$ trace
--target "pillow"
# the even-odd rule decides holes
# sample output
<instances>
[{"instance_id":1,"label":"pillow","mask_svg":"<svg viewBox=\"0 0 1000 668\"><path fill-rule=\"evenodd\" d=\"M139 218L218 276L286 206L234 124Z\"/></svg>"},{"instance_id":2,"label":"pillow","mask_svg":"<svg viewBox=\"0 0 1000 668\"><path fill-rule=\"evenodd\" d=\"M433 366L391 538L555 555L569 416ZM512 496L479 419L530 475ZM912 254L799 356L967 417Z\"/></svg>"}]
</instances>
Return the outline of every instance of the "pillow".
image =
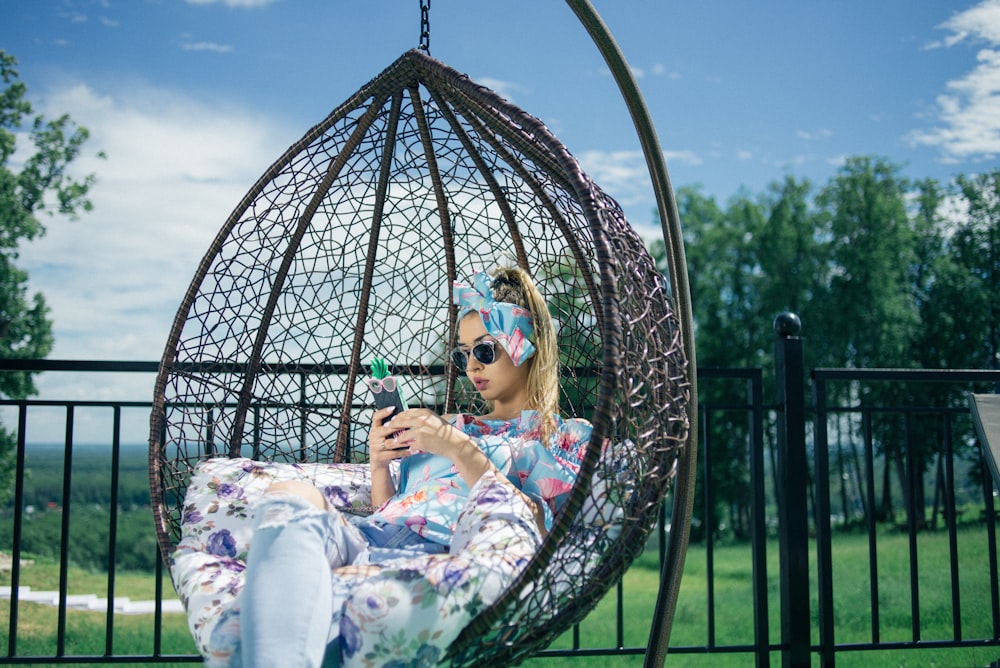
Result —
<instances>
[{"instance_id":1,"label":"pillow","mask_svg":"<svg viewBox=\"0 0 1000 668\"><path fill-rule=\"evenodd\" d=\"M243 573L252 531L252 511L272 482L300 480L312 483L321 490L330 504L346 512L366 513L371 511L371 489L370 470L368 464L335 464L260 462L244 458L216 458L200 462L196 467L186 492L181 528L181 538L172 556L170 571L175 588L187 611L190 629L207 664L214 665L211 637L218 627L224 628L235 620L232 604L244 585ZM391 473L397 474L398 466Z\"/></svg>"},{"instance_id":2,"label":"pillow","mask_svg":"<svg viewBox=\"0 0 1000 668\"><path fill-rule=\"evenodd\" d=\"M197 465L186 492L178 550L191 549L224 558L245 559L249 546L252 525L250 512L271 484L282 481L297 480L311 483L321 490L330 504L342 511L363 514L371 513L371 489L370 470L368 464L337 464L261 462L243 458L216 458L203 461Z\"/></svg>"},{"instance_id":3,"label":"pillow","mask_svg":"<svg viewBox=\"0 0 1000 668\"><path fill-rule=\"evenodd\" d=\"M344 666L370 665L372 657L380 665L401 664L415 652L436 662L466 624L501 595L529 561L542 541L531 508L516 502L511 486L497 483L494 473L488 473L473 487L459 517L453 545L458 554L422 555L384 562L379 566L347 566L334 571L335 594L345 601L331 624L343 636ZM207 666L230 666L238 649L240 608L239 594L245 584L244 571L252 508L273 481L297 479L313 481L334 504L355 509L370 502L370 483L367 465L328 465L274 464L228 459L207 461L197 467L186 497L183 537L175 551L171 575L187 612L189 627Z\"/></svg>"}]
</instances>

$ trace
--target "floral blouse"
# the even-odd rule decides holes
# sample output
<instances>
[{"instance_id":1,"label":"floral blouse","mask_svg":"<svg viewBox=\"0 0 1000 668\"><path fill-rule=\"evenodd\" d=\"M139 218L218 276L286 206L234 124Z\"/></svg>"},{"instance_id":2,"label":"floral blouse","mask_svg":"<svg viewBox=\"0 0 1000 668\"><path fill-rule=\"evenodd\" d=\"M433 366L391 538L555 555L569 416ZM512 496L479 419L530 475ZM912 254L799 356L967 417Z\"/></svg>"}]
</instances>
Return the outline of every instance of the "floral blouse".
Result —
<instances>
[{"instance_id":1,"label":"floral blouse","mask_svg":"<svg viewBox=\"0 0 1000 668\"><path fill-rule=\"evenodd\" d=\"M468 415L456 415L453 424L474 439L492 463L520 490L535 501L544 512L546 528L551 528L552 518L568 497L592 431L591 423L581 419L563 420L556 415L556 429L549 439L548 448L542 441L542 421L536 411L524 411L519 418L512 420L488 420ZM443 456L421 453L403 459L400 466L397 493L370 516L358 519L358 523L374 523L406 526L427 540L446 545L450 544L457 518L469 494L469 488L450 460Z\"/></svg>"}]
</instances>

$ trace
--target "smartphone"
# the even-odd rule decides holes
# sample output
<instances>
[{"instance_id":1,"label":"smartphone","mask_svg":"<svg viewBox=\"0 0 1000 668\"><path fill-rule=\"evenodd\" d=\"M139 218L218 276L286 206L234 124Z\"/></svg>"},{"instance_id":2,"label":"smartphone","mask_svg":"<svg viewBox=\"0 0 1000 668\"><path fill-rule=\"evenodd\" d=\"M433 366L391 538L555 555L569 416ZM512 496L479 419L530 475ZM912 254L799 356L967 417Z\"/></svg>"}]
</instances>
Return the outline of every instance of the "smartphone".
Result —
<instances>
[{"instance_id":1,"label":"smartphone","mask_svg":"<svg viewBox=\"0 0 1000 668\"><path fill-rule=\"evenodd\" d=\"M399 390L397 379L393 376L387 376L383 378L378 378L372 377L367 380L367 384L373 395L376 410L380 410L389 406L395 406L395 411L386 419L385 424L390 424L394 416L406 410L406 405ZM402 447L393 449L405 449L409 446ZM395 436L401 432L397 432L392 435Z\"/></svg>"}]
</instances>

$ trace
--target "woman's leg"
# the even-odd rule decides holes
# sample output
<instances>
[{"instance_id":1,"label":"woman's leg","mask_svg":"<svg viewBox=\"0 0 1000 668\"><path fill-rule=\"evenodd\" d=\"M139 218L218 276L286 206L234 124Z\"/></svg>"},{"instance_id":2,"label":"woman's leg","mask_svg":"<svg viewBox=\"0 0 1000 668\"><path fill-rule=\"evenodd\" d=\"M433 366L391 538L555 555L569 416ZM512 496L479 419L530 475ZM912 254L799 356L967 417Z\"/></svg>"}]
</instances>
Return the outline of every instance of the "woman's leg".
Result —
<instances>
[{"instance_id":1,"label":"woman's leg","mask_svg":"<svg viewBox=\"0 0 1000 668\"><path fill-rule=\"evenodd\" d=\"M351 563L365 543L359 532L340 515L327 509L322 493L307 483L289 482L274 484L256 510L254 531L247 560L246 583L242 593L241 626L241 658L245 666L271 667L281 665L320 666L327 646L334 606L331 593L331 568Z\"/></svg>"}]
</instances>

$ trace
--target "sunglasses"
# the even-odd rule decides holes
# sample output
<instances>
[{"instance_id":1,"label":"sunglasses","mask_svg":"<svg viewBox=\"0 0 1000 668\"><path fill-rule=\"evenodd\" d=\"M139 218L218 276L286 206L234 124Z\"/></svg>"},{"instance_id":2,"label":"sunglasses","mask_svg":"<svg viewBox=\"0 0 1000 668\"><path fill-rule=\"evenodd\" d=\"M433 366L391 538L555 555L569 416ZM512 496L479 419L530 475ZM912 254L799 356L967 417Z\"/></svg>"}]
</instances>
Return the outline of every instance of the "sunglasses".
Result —
<instances>
[{"instance_id":1,"label":"sunglasses","mask_svg":"<svg viewBox=\"0 0 1000 668\"><path fill-rule=\"evenodd\" d=\"M497 354L495 349L497 342L493 340L483 340L472 346L471 351L460 346L455 347L451 353L451 360L461 373L466 371L470 354L478 361L485 365L493 364L497 358Z\"/></svg>"},{"instance_id":2,"label":"sunglasses","mask_svg":"<svg viewBox=\"0 0 1000 668\"><path fill-rule=\"evenodd\" d=\"M392 375L385 378L370 378L366 381L372 392L377 394L383 391L390 392L394 392L396 389L396 379Z\"/></svg>"}]
</instances>

